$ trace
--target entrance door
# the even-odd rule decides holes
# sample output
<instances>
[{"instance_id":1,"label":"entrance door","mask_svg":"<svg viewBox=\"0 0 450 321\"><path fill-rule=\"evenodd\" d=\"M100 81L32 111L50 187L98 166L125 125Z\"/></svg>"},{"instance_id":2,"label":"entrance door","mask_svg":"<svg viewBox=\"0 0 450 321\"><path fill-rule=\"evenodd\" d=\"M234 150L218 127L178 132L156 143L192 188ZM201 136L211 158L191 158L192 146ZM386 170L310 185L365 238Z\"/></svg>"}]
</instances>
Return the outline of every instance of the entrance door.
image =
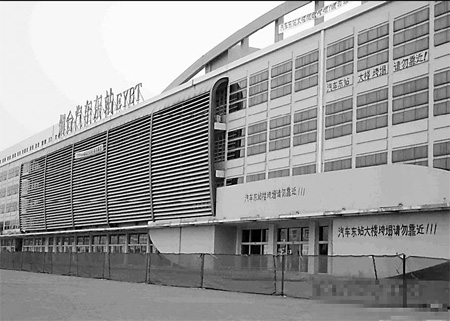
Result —
<instances>
[{"instance_id":1,"label":"entrance door","mask_svg":"<svg viewBox=\"0 0 450 321\"><path fill-rule=\"evenodd\" d=\"M321 273L327 273L328 269L328 226L320 226L319 229L319 257L318 272Z\"/></svg>"}]
</instances>

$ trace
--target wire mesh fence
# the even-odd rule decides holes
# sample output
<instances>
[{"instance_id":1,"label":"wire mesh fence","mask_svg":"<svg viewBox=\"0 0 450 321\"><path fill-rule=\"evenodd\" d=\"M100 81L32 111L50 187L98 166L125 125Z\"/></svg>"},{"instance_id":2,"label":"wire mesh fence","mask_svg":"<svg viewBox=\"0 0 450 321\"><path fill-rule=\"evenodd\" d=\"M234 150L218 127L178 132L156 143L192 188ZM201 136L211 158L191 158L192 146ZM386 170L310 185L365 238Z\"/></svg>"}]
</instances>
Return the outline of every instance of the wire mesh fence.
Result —
<instances>
[{"instance_id":1,"label":"wire mesh fence","mask_svg":"<svg viewBox=\"0 0 450 321\"><path fill-rule=\"evenodd\" d=\"M58 253L34 252L0 252L0 269L6 269L92 278L99 278L120 281L197 288L204 288L238 292L278 295L301 298L308 298L336 302L360 303L369 306L437 307L444 309L450 306L449 280L450 260L446 259L399 255L335 256L265 255L217 255L209 254L131 253Z\"/></svg>"}]
</instances>

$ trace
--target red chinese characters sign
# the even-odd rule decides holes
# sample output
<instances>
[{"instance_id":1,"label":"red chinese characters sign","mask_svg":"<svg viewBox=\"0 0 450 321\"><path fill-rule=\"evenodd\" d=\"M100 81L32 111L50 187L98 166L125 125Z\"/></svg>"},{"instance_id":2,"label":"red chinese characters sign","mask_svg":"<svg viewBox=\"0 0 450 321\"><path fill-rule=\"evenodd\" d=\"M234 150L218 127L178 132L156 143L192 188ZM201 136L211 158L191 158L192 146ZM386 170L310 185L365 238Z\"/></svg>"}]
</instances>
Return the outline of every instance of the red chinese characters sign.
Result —
<instances>
[{"instance_id":1,"label":"red chinese characters sign","mask_svg":"<svg viewBox=\"0 0 450 321\"><path fill-rule=\"evenodd\" d=\"M436 234L437 227L437 223L418 224L414 224L395 224L383 225L361 226L351 226L353 227L345 226L339 226L337 230L338 232L337 237L347 238L362 237L379 237L386 236L390 237L409 236L411 237L428 234Z\"/></svg>"},{"instance_id":2,"label":"red chinese characters sign","mask_svg":"<svg viewBox=\"0 0 450 321\"><path fill-rule=\"evenodd\" d=\"M245 194L244 202L249 202L262 201L273 200L281 198L288 198L292 197L305 196L306 189L302 187L289 187L285 188L280 188L262 192L254 193L249 193Z\"/></svg>"},{"instance_id":3,"label":"red chinese characters sign","mask_svg":"<svg viewBox=\"0 0 450 321\"><path fill-rule=\"evenodd\" d=\"M362 71L358 73L358 83L371 80L372 79L380 77L388 74L388 65L386 62L385 64L379 65Z\"/></svg>"},{"instance_id":4,"label":"red chinese characters sign","mask_svg":"<svg viewBox=\"0 0 450 321\"><path fill-rule=\"evenodd\" d=\"M428 61L429 57L429 55L428 50L423 50L425 51L418 52L408 56L394 60L394 72L400 71L414 66Z\"/></svg>"},{"instance_id":5,"label":"red chinese characters sign","mask_svg":"<svg viewBox=\"0 0 450 321\"><path fill-rule=\"evenodd\" d=\"M335 91L352 85L353 83L353 76L346 76L341 78L340 78L326 83L326 91L327 93Z\"/></svg>"}]
</instances>

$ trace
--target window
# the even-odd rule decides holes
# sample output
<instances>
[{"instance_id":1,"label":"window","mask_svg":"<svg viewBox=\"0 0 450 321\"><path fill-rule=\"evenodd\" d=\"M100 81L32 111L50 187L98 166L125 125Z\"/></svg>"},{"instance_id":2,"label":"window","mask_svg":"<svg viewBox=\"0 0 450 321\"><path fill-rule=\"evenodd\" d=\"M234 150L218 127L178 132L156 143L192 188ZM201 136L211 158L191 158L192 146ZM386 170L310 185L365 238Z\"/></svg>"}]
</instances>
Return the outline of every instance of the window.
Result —
<instances>
[{"instance_id":1,"label":"window","mask_svg":"<svg viewBox=\"0 0 450 321\"><path fill-rule=\"evenodd\" d=\"M218 116L226 115L227 99L227 93L228 87L226 83L221 83L216 90L215 97L215 115Z\"/></svg>"},{"instance_id":2,"label":"window","mask_svg":"<svg viewBox=\"0 0 450 321\"><path fill-rule=\"evenodd\" d=\"M263 71L259 72L250 76L249 101L249 107L268 101L268 70Z\"/></svg>"},{"instance_id":3,"label":"window","mask_svg":"<svg viewBox=\"0 0 450 321\"><path fill-rule=\"evenodd\" d=\"M34 240L31 238L25 238L27 239L23 239L22 246L22 251L27 252L33 252L34 248Z\"/></svg>"},{"instance_id":4,"label":"window","mask_svg":"<svg viewBox=\"0 0 450 321\"><path fill-rule=\"evenodd\" d=\"M266 177L265 173L257 173L259 174L255 174L247 175L246 180L246 182L251 182L255 181L264 180Z\"/></svg>"},{"instance_id":5,"label":"window","mask_svg":"<svg viewBox=\"0 0 450 321\"><path fill-rule=\"evenodd\" d=\"M227 178L225 181L225 185L227 186L241 184L244 182L244 178L242 177L234 177L232 178Z\"/></svg>"},{"instance_id":6,"label":"window","mask_svg":"<svg viewBox=\"0 0 450 321\"><path fill-rule=\"evenodd\" d=\"M66 236L62 238L62 244L61 251L66 253L73 252L73 247L75 243L74 236Z\"/></svg>"},{"instance_id":7,"label":"window","mask_svg":"<svg viewBox=\"0 0 450 321\"><path fill-rule=\"evenodd\" d=\"M417 146L406 148L396 150L392 151L392 163L405 162L403 163L418 165L427 166L428 148L427 144L422 146Z\"/></svg>"},{"instance_id":8,"label":"window","mask_svg":"<svg viewBox=\"0 0 450 321\"><path fill-rule=\"evenodd\" d=\"M125 245L126 235L124 234L119 234L117 235L110 235L109 238L110 239L109 244L109 253L124 253L125 251Z\"/></svg>"},{"instance_id":9,"label":"window","mask_svg":"<svg viewBox=\"0 0 450 321\"><path fill-rule=\"evenodd\" d=\"M277 150L290 147L290 125L291 115L285 115L285 116L274 118L270 120L269 146L269 151Z\"/></svg>"},{"instance_id":10,"label":"window","mask_svg":"<svg viewBox=\"0 0 450 321\"><path fill-rule=\"evenodd\" d=\"M226 186L225 185L225 179L220 177L216 177L215 180L215 184L217 188L222 187Z\"/></svg>"},{"instance_id":11,"label":"window","mask_svg":"<svg viewBox=\"0 0 450 321\"><path fill-rule=\"evenodd\" d=\"M148 237L147 233L132 233L134 234L129 234L128 251L130 253L147 253L147 243ZM151 253L153 249L151 245L149 249L150 254Z\"/></svg>"},{"instance_id":12,"label":"window","mask_svg":"<svg viewBox=\"0 0 450 321\"><path fill-rule=\"evenodd\" d=\"M41 237L38 237L34 239L34 252L45 252L45 238Z\"/></svg>"},{"instance_id":13,"label":"window","mask_svg":"<svg viewBox=\"0 0 450 321\"><path fill-rule=\"evenodd\" d=\"M327 69L326 76L326 82L336 79L353 73L353 51L354 41L353 36L348 38L340 41L327 47L327 56L326 65Z\"/></svg>"},{"instance_id":14,"label":"window","mask_svg":"<svg viewBox=\"0 0 450 321\"><path fill-rule=\"evenodd\" d=\"M225 132L221 131L219 132L215 132L214 135L214 162L221 162L225 160Z\"/></svg>"},{"instance_id":15,"label":"window","mask_svg":"<svg viewBox=\"0 0 450 321\"><path fill-rule=\"evenodd\" d=\"M301 166L293 167L292 175L304 175L309 174L316 173L316 164L311 164L309 165L305 165Z\"/></svg>"},{"instance_id":16,"label":"window","mask_svg":"<svg viewBox=\"0 0 450 321\"><path fill-rule=\"evenodd\" d=\"M356 159L356 165L355 163L356 168L374 166L378 165L387 164L387 152L384 152L380 153L361 156L357 156Z\"/></svg>"},{"instance_id":17,"label":"window","mask_svg":"<svg viewBox=\"0 0 450 321\"><path fill-rule=\"evenodd\" d=\"M326 105L325 112L325 139L329 139L352 134L353 101L352 97L344 100L333 103Z\"/></svg>"},{"instance_id":18,"label":"window","mask_svg":"<svg viewBox=\"0 0 450 321\"><path fill-rule=\"evenodd\" d=\"M393 58L397 59L429 48L429 8L425 8L418 11L394 20L394 49Z\"/></svg>"},{"instance_id":19,"label":"window","mask_svg":"<svg viewBox=\"0 0 450 321\"><path fill-rule=\"evenodd\" d=\"M314 51L314 52L303 55L297 57L295 61L295 81L294 88L295 92L296 92L318 85L318 61L319 55L318 51Z\"/></svg>"},{"instance_id":20,"label":"window","mask_svg":"<svg viewBox=\"0 0 450 321\"><path fill-rule=\"evenodd\" d=\"M247 156L255 155L266 152L267 130L267 121L262 122L258 123L248 126L248 139Z\"/></svg>"},{"instance_id":21,"label":"window","mask_svg":"<svg viewBox=\"0 0 450 321\"><path fill-rule=\"evenodd\" d=\"M445 70L434 74L434 94L433 92L434 99L434 103L435 101L433 112L434 116L437 116L446 114L450 114L450 70Z\"/></svg>"},{"instance_id":22,"label":"window","mask_svg":"<svg viewBox=\"0 0 450 321\"><path fill-rule=\"evenodd\" d=\"M409 81L405 83L393 86L393 103L392 107L393 111L392 120L393 125L428 118L428 76L422 78Z\"/></svg>"},{"instance_id":23,"label":"window","mask_svg":"<svg viewBox=\"0 0 450 321\"><path fill-rule=\"evenodd\" d=\"M388 88L378 90L374 91L364 94L357 96L357 117L356 132L360 132L367 131L383 127L387 127L388 99Z\"/></svg>"},{"instance_id":24,"label":"window","mask_svg":"<svg viewBox=\"0 0 450 321\"><path fill-rule=\"evenodd\" d=\"M259 255L268 254L268 229L246 229L242 230L241 251L241 255L250 255L252 254Z\"/></svg>"},{"instance_id":25,"label":"window","mask_svg":"<svg viewBox=\"0 0 450 321\"><path fill-rule=\"evenodd\" d=\"M269 171L268 176L269 179L274 178L290 176L290 170L288 169L280 169L282 170L277 170Z\"/></svg>"},{"instance_id":26,"label":"window","mask_svg":"<svg viewBox=\"0 0 450 321\"><path fill-rule=\"evenodd\" d=\"M434 143L433 148L433 167L446 170L450 170L450 141L443 141L445 142L440 142Z\"/></svg>"},{"instance_id":27,"label":"window","mask_svg":"<svg viewBox=\"0 0 450 321\"><path fill-rule=\"evenodd\" d=\"M107 252L106 243L106 235L97 235L93 236L92 248L92 252L96 253L96 252L100 253L102 252L106 253Z\"/></svg>"},{"instance_id":28,"label":"window","mask_svg":"<svg viewBox=\"0 0 450 321\"><path fill-rule=\"evenodd\" d=\"M382 26L376 27L364 32L360 33L358 36L358 55L357 70L359 71L367 69L378 65L384 63L388 62L388 53L389 43L388 39L389 31L388 24L383 24Z\"/></svg>"},{"instance_id":29,"label":"window","mask_svg":"<svg viewBox=\"0 0 450 321\"><path fill-rule=\"evenodd\" d=\"M247 79L245 78L230 84L229 105L229 113L235 112L246 108L247 88Z\"/></svg>"},{"instance_id":30,"label":"window","mask_svg":"<svg viewBox=\"0 0 450 321\"><path fill-rule=\"evenodd\" d=\"M77 236L76 241L76 252L90 252L90 236Z\"/></svg>"},{"instance_id":31,"label":"window","mask_svg":"<svg viewBox=\"0 0 450 321\"><path fill-rule=\"evenodd\" d=\"M293 271L308 272L309 236L309 227L294 227L292 228L279 228L277 235L277 255L293 255L293 257L286 257L286 270Z\"/></svg>"},{"instance_id":32,"label":"window","mask_svg":"<svg viewBox=\"0 0 450 321\"><path fill-rule=\"evenodd\" d=\"M317 107L314 108L299 112L294 114L293 141L293 146L301 145L317 141Z\"/></svg>"},{"instance_id":33,"label":"window","mask_svg":"<svg viewBox=\"0 0 450 321\"><path fill-rule=\"evenodd\" d=\"M448 1L442 1L435 4L435 8L434 17L435 17L434 24L434 32L435 30L434 39L434 46L438 46L450 42L450 6Z\"/></svg>"},{"instance_id":34,"label":"window","mask_svg":"<svg viewBox=\"0 0 450 321\"><path fill-rule=\"evenodd\" d=\"M245 145L245 130L243 127L242 129L238 129L234 130L228 132L227 156L227 160L235 159L239 158L244 157L245 149L244 151Z\"/></svg>"},{"instance_id":35,"label":"window","mask_svg":"<svg viewBox=\"0 0 450 321\"><path fill-rule=\"evenodd\" d=\"M348 158L346 159L337 160L333 161L325 162L324 167L324 172L341 170L347 169L351 169L352 165L351 158Z\"/></svg>"},{"instance_id":36,"label":"window","mask_svg":"<svg viewBox=\"0 0 450 321\"><path fill-rule=\"evenodd\" d=\"M1 247L1 251L15 252L15 240L13 239L3 239L1 240L0 241ZM1 223L0 221L0 225L1 227Z\"/></svg>"},{"instance_id":37,"label":"window","mask_svg":"<svg viewBox=\"0 0 450 321\"><path fill-rule=\"evenodd\" d=\"M292 61L288 61L275 66L271 70L271 100L290 94L291 94L292 88L291 84L292 82Z\"/></svg>"}]
</instances>

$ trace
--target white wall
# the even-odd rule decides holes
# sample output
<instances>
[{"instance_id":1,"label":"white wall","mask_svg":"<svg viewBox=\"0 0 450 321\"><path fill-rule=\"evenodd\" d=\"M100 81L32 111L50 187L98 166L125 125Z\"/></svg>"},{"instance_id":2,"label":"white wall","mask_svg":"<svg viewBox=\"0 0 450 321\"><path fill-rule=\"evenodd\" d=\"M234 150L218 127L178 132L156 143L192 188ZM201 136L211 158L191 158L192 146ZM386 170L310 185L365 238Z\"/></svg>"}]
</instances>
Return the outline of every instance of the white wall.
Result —
<instances>
[{"instance_id":1,"label":"white wall","mask_svg":"<svg viewBox=\"0 0 450 321\"><path fill-rule=\"evenodd\" d=\"M150 229L150 236L153 243L160 253L213 253L214 249L214 235L213 226L204 226L200 227L196 226L189 226L185 227L161 228Z\"/></svg>"},{"instance_id":2,"label":"white wall","mask_svg":"<svg viewBox=\"0 0 450 321\"><path fill-rule=\"evenodd\" d=\"M236 254L237 229L236 227L219 226L215 226L214 237L214 254Z\"/></svg>"},{"instance_id":3,"label":"white wall","mask_svg":"<svg viewBox=\"0 0 450 321\"><path fill-rule=\"evenodd\" d=\"M397 206L401 203L405 207L432 204L441 204L450 201L450 172L419 166L398 164L364 168L278 178L219 188L217 192L217 219L238 219L242 217L276 217L281 214L292 214L298 212L307 216L313 213L322 213L326 211L356 210L377 209L381 207L388 207ZM266 194L275 190L286 190L296 188L296 195L259 200L249 200L245 197L261 193Z\"/></svg>"}]
</instances>

